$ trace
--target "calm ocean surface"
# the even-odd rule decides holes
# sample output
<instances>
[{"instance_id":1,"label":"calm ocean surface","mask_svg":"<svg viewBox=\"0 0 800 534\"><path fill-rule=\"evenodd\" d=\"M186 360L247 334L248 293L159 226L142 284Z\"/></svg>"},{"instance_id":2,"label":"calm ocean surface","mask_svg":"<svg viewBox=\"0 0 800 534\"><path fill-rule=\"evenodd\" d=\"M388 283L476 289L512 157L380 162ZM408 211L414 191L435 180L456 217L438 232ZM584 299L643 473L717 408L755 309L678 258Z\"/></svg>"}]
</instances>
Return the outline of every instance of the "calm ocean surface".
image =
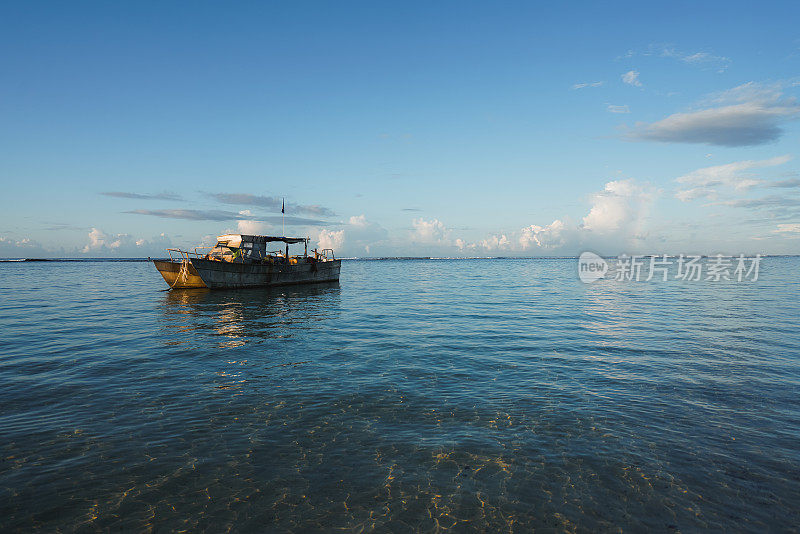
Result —
<instances>
[{"instance_id":1,"label":"calm ocean surface","mask_svg":"<svg viewBox=\"0 0 800 534\"><path fill-rule=\"evenodd\" d=\"M800 258L765 258L758 282L619 282L606 279L587 286L577 279L576 260L395 260L343 262L341 285L232 291L170 291L152 265L144 262L0 263L0 530L95 530L322 531L440 531L615 530L696 531L702 529L797 531L800 521Z\"/></svg>"}]
</instances>

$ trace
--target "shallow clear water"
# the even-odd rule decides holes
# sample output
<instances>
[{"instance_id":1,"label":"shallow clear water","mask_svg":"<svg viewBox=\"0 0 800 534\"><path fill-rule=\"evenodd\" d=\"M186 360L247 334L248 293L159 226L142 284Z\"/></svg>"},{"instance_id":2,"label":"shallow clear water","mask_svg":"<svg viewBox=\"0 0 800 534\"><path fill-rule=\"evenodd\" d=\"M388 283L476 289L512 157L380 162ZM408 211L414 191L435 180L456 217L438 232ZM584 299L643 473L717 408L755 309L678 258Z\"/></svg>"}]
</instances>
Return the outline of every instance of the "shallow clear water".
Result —
<instances>
[{"instance_id":1,"label":"shallow clear water","mask_svg":"<svg viewBox=\"0 0 800 534\"><path fill-rule=\"evenodd\" d=\"M0 369L0 530L57 529L330 530L432 531L448 527L489 531L635 529L674 530L790 530L800 524L800 313L799 258L767 258L757 282L598 282L586 286L576 279L576 260L424 260L343 262L341 285L260 290L162 292L166 285L150 263L0 263L0 326L3 332Z\"/></svg>"}]
</instances>

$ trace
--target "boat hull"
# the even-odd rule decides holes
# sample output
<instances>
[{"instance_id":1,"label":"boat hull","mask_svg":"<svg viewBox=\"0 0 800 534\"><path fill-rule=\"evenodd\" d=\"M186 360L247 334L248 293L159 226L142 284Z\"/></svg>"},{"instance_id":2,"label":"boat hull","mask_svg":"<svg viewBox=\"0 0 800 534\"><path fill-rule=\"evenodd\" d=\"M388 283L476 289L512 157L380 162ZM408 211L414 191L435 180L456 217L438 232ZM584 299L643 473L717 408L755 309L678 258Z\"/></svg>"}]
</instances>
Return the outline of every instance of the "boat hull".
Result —
<instances>
[{"instance_id":1,"label":"boat hull","mask_svg":"<svg viewBox=\"0 0 800 534\"><path fill-rule=\"evenodd\" d=\"M338 281L340 272L341 260L308 263L302 262L295 264L269 263L262 264L236 263L192 258L191 263L206 286L212 289L256 287L314 283Z\"/></svg>"},{"instance_id":2,"label":"boat hull","mask_svg":"<svg viewBox=\"0 0 800 534\"><path fill-rule=\"evenodd\" d=\"M174 261L152 260L155 266L171 289L199 288L203 288L207 287L197 271L191 263L187 261Z\"/></svg>"}]
</instances>

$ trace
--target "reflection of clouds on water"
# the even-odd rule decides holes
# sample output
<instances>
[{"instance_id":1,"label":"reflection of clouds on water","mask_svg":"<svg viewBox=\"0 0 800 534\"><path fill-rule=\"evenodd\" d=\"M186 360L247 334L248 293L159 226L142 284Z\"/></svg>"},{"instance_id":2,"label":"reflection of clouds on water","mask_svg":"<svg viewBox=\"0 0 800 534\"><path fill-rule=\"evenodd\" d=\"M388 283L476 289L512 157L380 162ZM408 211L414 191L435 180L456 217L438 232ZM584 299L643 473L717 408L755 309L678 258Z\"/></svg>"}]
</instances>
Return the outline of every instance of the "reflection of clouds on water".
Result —
<instances>
[{"instance_id":1,"label":"reflection of clouds on water","mask_svg":"<svg viewBox=\"0 0 800 534\"><path fill-rule=\"evenodd\" d=\"M293 336L296 331L313 327L316 322L333 317L338 313L340 298L338 283L274 288L260 288L218 291L203 289L174 290L166 292L160 306L164 322L164 328L169 334L165 343L169 345L192 345L198 343L219 348L237 348L251 342L266 339L279 339Z\"/></svg>"}]
</instances>

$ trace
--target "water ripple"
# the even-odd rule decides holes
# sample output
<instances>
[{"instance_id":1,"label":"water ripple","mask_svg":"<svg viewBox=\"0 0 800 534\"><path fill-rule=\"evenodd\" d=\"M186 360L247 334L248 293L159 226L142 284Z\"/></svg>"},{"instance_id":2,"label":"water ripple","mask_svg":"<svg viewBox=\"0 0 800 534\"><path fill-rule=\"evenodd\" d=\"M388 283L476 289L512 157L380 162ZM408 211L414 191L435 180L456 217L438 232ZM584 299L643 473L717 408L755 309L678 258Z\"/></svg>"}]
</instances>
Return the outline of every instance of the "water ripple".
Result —
<instances>
[{"instance_id":1,"label":"water ripple","mask_svg":"<svg viewBox=\"0 0 800 534\"><path fill-rule=\"evenodd\" d=\"M759 283L624 283L608 280L585 286L576 279L574 260L347 261L343 266L341 284L268 290L163 292L161 277L146 263L5 263L0 266L0 318L5 340L0 359L0 530L226 530L470 531L719 530L789 530L800 522L800 360L798 258L766 258Z\"/></svg>"}]
</instances>

